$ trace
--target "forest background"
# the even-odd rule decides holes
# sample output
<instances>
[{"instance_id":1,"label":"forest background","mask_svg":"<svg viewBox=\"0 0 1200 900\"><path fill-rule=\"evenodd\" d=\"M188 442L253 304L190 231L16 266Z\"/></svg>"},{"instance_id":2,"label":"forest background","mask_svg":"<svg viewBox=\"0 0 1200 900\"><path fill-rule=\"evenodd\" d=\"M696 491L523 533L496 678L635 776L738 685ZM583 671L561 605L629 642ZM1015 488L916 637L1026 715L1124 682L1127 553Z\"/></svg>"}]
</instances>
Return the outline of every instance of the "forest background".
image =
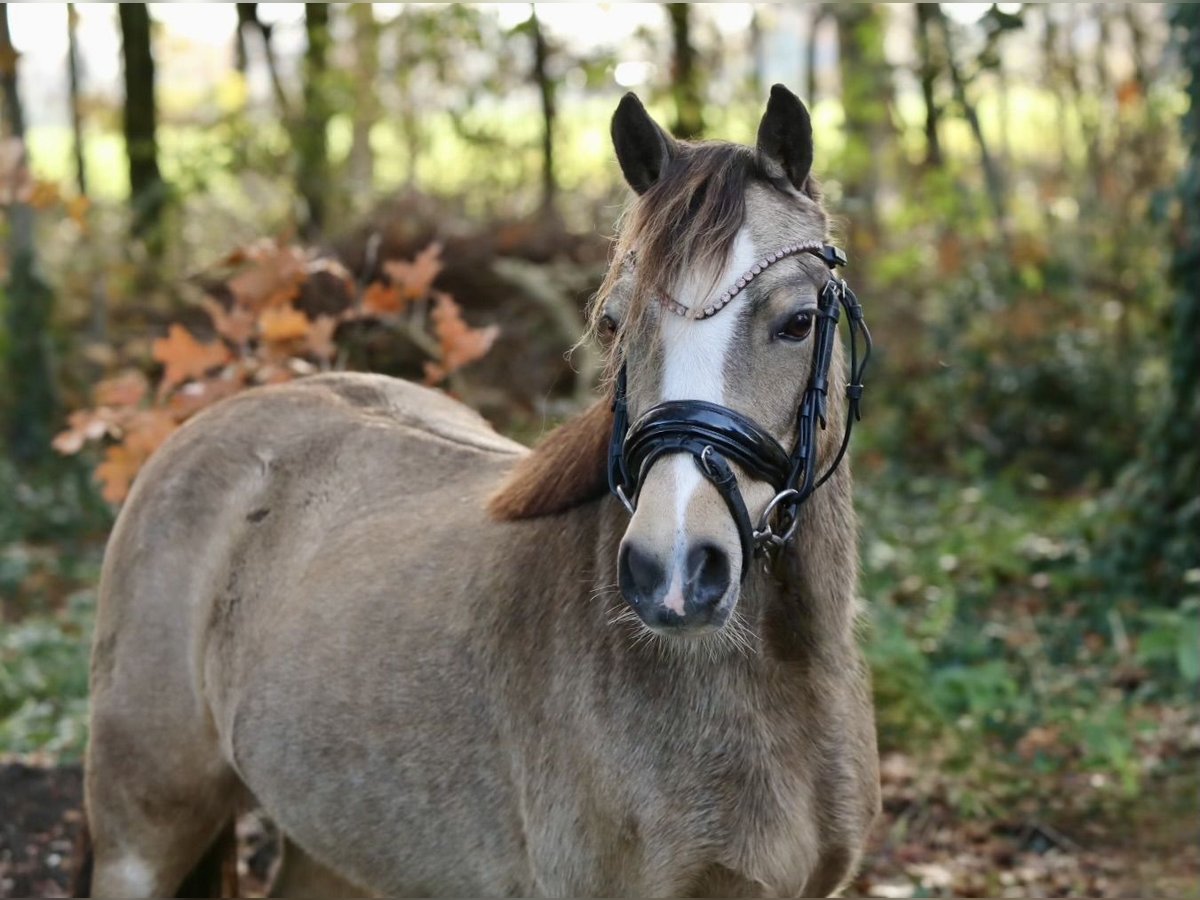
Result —
<instances>
[{"instance_id":1,"label":"forest background","mask_svg":"<svg viewBox=\"0 0 1200 900\"><path fill-rule=\"evenodd\" d=\"M583 309L604 272L614 221L627 196L608 142L608 120L622 91L633 89L678 137L751 141L771 82L788 83L813 110L817 171L878 344L853 457L862 530L862 586L884 764L885 813L857 891L875 896L1200 895L1196 821L1200 730L1200 112L1200 7L1147 4L451 4L37 4L0 4L0 206L0 434L0 896L61 891L78 813L78 758L85 739L87 656L98 568L108 527L140 465L182 420L232 392L336 367L379 371L443 386L513 436L530 442L587 402L598 371L594 350L564 354L583 330ZM243 874L267 878L271 825L258 819L244 827Z\"/></svg>"}]
</instances>

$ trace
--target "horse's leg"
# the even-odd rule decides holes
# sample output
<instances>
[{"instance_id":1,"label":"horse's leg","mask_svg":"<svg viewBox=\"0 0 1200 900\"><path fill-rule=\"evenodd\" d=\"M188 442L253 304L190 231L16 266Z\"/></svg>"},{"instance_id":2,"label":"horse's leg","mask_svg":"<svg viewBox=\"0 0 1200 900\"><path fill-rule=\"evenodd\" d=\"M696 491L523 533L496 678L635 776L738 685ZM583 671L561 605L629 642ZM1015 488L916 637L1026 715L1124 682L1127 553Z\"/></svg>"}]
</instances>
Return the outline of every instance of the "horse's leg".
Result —
<instances>
[{"instance_id":1,"label":"horse's leg","mask_svg":"<svg viewBox=\"0 0 1200 900\"><path fill-rule=\"evenodd\" d=\"M207 705L196 695L188 669L184 635L168 632L151 603L132 604L140 616L113 616L108 605L98 617L92 664L91 720L85 783L87 814L93 848L92 897L171 897L179 891L213 890L213 872L192 872L220 864L211 851L233 819L245 790L223 757Z\"/></svg>"},{"instance_id":2,"label":"horse's leg","mask_svg":"<svg viewBox=\"0 0 1200 900\"><path fill-rule=\"evenodd\" d=\"M361 898L375 896L354 885L337 875L314 859L284 835L281 862L271 887L270 896L274 898Z\"/></svg>"},{"instance_id":3,"label":"horse's leg","mask_svg":"<svg viewBox=\"0 0 1200 900\"><path fill-rule=\"evenodd\" d=\"M182 889L186 896L219 896L221 859L217 857L235 812L238 786L233 774L221 766L199 761L189 747L176 745L171 736L102 709L93 712L91 741L87 763L87 810L94 850L91 896L96 897L171 897Z\"/></svg>"}]
</instances>

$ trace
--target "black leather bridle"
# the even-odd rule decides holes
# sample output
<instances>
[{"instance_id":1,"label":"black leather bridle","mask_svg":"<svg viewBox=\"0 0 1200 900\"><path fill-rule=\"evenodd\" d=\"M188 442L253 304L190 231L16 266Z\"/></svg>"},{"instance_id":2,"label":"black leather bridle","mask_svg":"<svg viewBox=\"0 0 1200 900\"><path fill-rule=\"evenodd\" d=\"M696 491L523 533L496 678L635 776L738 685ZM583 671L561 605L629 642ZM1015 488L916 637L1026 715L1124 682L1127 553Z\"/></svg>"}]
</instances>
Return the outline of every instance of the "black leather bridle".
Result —
<instances>
[{"instance_id":1,"label":"black leather bridle","mask_svg":"<svg viewBox=\"0 0 1200 900\"><path fill-rule=\"evenodd\" d=\"M801 504L834 473L846 453L854 423L861 417L862 379L873 346L860 303L845 282L833 270L847 261L844 252L827 244L794 244L763 259L736 282L715 304L687 317L701 319L714 315L765 268L782 258L802 252L816 255L830 267L831 274L818 299L810 380L797 413L796 442L791 453L754 421L730 408L698 400L668 401L654 406L630 425L626 397L626 370L623 362L615 384L613 425L608 456L609 488L633 514L642 483L655 462L666 455L691 453L701 473L720 492L738 528L742 547L742 580L746 578L752 557L775 552L795 537ZM834 459L818 478L816 472L817 430L826 428L829 369L841 310L846 311L850 336L850 367L847 390L849 405L843 437ZM739 464L748 474L771 485L776 492L754 525L729 462ZM860 334L865 345L860 359L858 341Z\"/></svg>"}]
</instances>

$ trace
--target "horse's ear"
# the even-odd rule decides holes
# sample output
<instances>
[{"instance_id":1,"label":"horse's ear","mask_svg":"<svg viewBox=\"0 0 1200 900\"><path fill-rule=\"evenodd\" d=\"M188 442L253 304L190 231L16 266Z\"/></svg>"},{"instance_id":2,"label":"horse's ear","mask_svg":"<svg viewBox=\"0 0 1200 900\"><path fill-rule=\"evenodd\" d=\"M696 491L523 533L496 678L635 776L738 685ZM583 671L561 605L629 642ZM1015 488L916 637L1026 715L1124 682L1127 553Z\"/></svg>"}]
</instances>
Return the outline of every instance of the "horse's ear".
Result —
<instances>
[{"instance_id":1,"label":"horse's ear","mask_svg":"<svg viewBox=\"0 0 1200 900\"><path fill-rule=\"evenodd\" d=\"M639 194L645 193L662 175L675 152L675 142L650 116L635 94L630 92L623 96L613 116L611 124L611 134L619 164L628 183Z\"/></svg>"},{"instance_id":2,"label":"horse's ear","mask_svg":"<svg viewBox=\"0 0 1200 900\"><path fill-rule=\"evenodd\" d=\"M582 413L552 431L518 462L499 488L488 500L488 510L493 518L504 521L539 517L561 512L602 496L607 490L607 453L613 418L611 397L598 401Z\"/></svg>"},{"instance_id":3,"label":"horse's ear","mask_svg":"<svg viewBox=\"0 0 1200 900\"><path fill-rule=\"evenodd\" d=\"M796 190L813 195L809 184L813 155L813 137L811 119L808 111L800 99L780 83L772 87L766 111L760 123L757 136L757 154L760 168L767 177L774 181L783 182Z\"/></svg>"}]
</instances>

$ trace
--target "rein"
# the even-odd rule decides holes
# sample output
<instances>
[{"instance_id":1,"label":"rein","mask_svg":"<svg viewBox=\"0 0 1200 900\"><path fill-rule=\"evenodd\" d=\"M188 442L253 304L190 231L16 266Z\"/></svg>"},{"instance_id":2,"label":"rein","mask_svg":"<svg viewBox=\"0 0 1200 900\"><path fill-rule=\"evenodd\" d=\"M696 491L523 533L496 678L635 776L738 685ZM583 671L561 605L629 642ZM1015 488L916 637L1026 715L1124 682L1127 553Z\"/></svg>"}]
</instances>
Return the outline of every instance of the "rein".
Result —
<instances>
[{"instance_id":1,"label":"rein","mask_svg":"<svg viewBox=\"0 0 1200 900\"><path fill-rule=\"evenodd\" d=\"M860 303L848 284L834 273L835 267L847 264L845 253L829 244L793 244L762 259L743 275L713 304L694 312L673 301L664 301L665 309L696 321L716 314L768 266L795 253L812 253L828 265L832 273L819 296L810 379L797 412L795 449L790 453L768 432L751 419L727 407L699 400L667 401L654 406L633 423L629 423L626 396L626 368L623 362L616 381L613 406L614 416L608 455L608 487L632 515L635 510L640 487L653 464L664 456L689 452L703 476L719 491L737 527L742 545L742 581L747 577L751 557L772 555L794 538L798 526L800 506L832 475L846 454L854 423L860 419L863 376L873 346ZM827 426L828 377L840 314L845 309L850 336L850 371L846 390L849 406L843 437L834 459L818 478L816 472L817 431ZM770 484L776 493L754 524L729 461L739 464L750 476ZM860 335L864 343L861 358L858 343Z\"/></svg>"}]
</instances>

